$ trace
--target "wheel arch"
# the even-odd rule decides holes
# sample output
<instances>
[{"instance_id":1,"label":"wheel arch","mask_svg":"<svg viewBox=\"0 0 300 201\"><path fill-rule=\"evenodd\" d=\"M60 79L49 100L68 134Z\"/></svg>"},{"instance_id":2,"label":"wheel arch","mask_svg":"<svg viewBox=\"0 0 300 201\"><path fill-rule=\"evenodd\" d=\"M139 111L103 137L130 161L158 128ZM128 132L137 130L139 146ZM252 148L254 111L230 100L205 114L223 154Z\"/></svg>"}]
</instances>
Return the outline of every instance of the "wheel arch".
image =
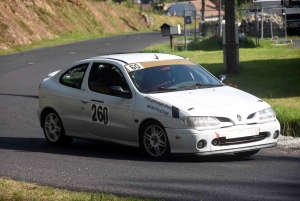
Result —
<instances>
[{"instance_id":1,"label":"wheel arch","mask_svg":"<svg viewBox=\"0 0 300 201\"><path fill-rule=\"evenodd\" d=\"M41 112L40 118L41 122L40 120L40 125L43 129L44 128L43 123L45 119L46 114L50 111L53 111L54 112L59 116L58 114L56 110L54 108L50 107L45 107ZM61 121L61 118L59 117L60 119Z\"/></svg>"},{"instance_id":2,"label":"wheel arch","mask_svg":"<svg viewBox=\"0 0 300 201\"><path fill-rule=\"evenodd\" d=\"M141 148L141 138L142 140L141 136L143 127L149 122L155 122L162 126L163 130L164 129L167 136L168 138L168 136L166 132L165 127L159 120L152 118L146 118L148 119L144 119L139 126L138 132L139 140L139 144Z\"/></svg>"}]
</instances>

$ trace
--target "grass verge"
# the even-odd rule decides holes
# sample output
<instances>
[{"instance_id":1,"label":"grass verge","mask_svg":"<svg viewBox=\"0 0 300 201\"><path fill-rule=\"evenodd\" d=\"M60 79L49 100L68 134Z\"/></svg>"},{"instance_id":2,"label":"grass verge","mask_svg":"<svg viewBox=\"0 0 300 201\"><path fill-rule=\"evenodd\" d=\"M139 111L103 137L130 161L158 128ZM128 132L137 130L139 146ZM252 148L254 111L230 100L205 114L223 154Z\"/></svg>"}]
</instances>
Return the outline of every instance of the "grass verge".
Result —
<instances>
[{"instance_id":1,"label":"grass verge","mask_svg":"<svg viewBox=\"0 0 300 201\"><path fill-rule=\"evenodd\" d=\"M36 200L59 201L67 201L71 200L76 201L131 201L150 201L150 199L140 199L136 197L120 197L109 194L100 193L78 192L71 191L58 189L50 187L43 186L39 186L35 184L29 183L22 181L15 181L8 179L4 178L0 178L0 201L8 201L12 200L16 201L27 200Z\"/></svg>"},{"instance_id":2,"label":"grass verge","mask_svg":"<svg viewBox=\"0 0 300 201\"><path fill-rule=\"evenodd\" d=\"M48 47L57 45L69 43L73 42L77 42L91 39L108 36L114 35L118 35L116 34L87 34L79 33L75 33L73 34L66 34L62 35L58 38L52 39L47 39L36 42L31 43L33 44L27 45L16 45L9 48L11 49L5 50L1 50L0 48L0 55L8 54L17 52L35 49L44 47ZM133 34L138 32L132 31L125 34Z\"/></svg>"},{"instance_id":3,"label":"grass verge","mask_svg":"<svg viewBox=\"0 0 300 201\"><path fill-rule=\"evenodd\" d=\"M300 69L299 65L300 61L300 49L291 49L287 46L272 46L272 42L267 40L260 40L260 47L256 47L250 48L249 46L239 49L240 61L238 69L240 73L233 75L228 75L226 82L227 84L231 83L238 86L239 89L243 90L263 99L273 107L280 122L282 129L281 134L300 137L300 86L299 81L300 73ZM223 57L223 51L219 48L209 48L201 47L196 51L178 51L169 49L169 44L159 44L147 48L142 52L156 52L177 54L191 59L200 64L216 76L224 72ZM206 41L202 43L204 44L210 43Z\"/></svg>"}]
</instances>

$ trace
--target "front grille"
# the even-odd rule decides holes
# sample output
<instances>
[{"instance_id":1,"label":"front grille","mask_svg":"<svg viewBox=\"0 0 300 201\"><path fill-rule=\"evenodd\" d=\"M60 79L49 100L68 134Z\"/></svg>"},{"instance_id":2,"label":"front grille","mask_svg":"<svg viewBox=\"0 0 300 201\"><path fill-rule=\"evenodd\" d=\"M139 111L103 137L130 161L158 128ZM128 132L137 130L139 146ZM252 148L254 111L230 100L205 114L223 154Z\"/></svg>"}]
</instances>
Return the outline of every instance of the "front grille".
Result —
<instances>
[{"instance_id":1,"label":"front grille","mask_svg":"<svg viewBox=\"0 0 300 201\"><path fill-rule=\"evenodd\" d=\"M214 117L221 122L228 122L232 123L232 122L229 118L221 117Z\"/></svg>"},{"instance_id":2,"label":"front grille","mask_svg":"<svg viewBox=\"0 0 300 201\"><path fill-rule=\"evenodd\" d=\"M238 138L226 139L226 137L222 137L213 139L211 143L212 143L213 146L225 146L241 144L254 142L263 140L269 136L270 136L270 133L268 132L260 132L259 135L243 137Z\"/></svg>"}]
</instances>

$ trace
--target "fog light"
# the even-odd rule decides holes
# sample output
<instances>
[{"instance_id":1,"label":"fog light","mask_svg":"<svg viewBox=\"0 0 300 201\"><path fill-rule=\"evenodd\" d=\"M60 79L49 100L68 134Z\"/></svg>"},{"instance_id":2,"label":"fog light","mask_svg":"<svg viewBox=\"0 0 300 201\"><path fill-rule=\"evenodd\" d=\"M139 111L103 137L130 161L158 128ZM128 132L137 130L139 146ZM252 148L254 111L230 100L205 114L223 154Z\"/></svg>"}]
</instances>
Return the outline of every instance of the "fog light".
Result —
<instances>
[{"instance_id":1,"label":"fog light","mask_svg":"<svg viewBox=\"0 0 300 201\"><path fill-rule=\"evenodd\" d=\"M206 140L200 140L199 142L198 140L197 147L198 149L202 149L202 148L206 147L207 143Z\"/></svg>"},{"instance_id":2,"label":"fog light","mask_svg":"<svg viewBox=\"0 0 300 201\"><path fill-rule=\"evenodd\" d=\"M273 138L276 139L279 137L279 131L275 131L273 135Z\"/></svg>"}]
</instances>

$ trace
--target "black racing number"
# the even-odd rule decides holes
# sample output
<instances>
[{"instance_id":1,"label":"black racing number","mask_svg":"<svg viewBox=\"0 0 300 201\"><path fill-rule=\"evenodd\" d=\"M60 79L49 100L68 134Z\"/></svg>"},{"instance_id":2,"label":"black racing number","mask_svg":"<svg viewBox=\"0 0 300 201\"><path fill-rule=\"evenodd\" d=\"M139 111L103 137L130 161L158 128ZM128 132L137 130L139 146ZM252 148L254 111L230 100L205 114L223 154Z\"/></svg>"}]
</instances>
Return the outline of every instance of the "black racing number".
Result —
<instances>
[{"instance_id":1,"label":"black racing number","mask_svg":"<svg viewBox=\"0 0 300 201\"><path fill-rule=\"evenodd\" d=\"M97 122L96 113L96 106L94 103L91 108L92 112L93 110L92 121Z\"/></svg>"},{"instance_id":2,"label":"black racing number","mask_svg":"<svg viewBox=\"0 0 300 201\"><path fill-rule=\"evenodd\" d=\"M139 65L135 64L130 64L129 67L133 70L137 70L141 68Z\"/></svg>"},{"instance_id":3,"label":"black racing number","mask_svg":"<svg viewBox=\"0 0 300 201\"><path fill-rule=\"evenodd\" d=\"M93 114L92 115L92 121L97 122L97 119L100 123L104 123L102 124L106 125L108 124L108 108L106 107L98 106L95 104L93 104L91 108Z\"/></svg>"},{"instance_id":4,"label":"black racing number","mask_svg":"<svg viewBox=\"0 0 300 201\"><path fill-rule=\"evenodd\" d=\"M108 123L108 111L107 107L105 107L103 108L104 120L104 124L107 125Z\"/></svg>"},{"instance_id":5,"label":"black racing number","mask_svg":"<svg viewBox=\"0 0 300 201\"><path fill-rule=\"evenodd\" d=\"M98 114L98 118L99 122L103 122L103 115L102 110L102 106L98 106L98 111L97 109Z\"/></svg>"}]
</instances>

